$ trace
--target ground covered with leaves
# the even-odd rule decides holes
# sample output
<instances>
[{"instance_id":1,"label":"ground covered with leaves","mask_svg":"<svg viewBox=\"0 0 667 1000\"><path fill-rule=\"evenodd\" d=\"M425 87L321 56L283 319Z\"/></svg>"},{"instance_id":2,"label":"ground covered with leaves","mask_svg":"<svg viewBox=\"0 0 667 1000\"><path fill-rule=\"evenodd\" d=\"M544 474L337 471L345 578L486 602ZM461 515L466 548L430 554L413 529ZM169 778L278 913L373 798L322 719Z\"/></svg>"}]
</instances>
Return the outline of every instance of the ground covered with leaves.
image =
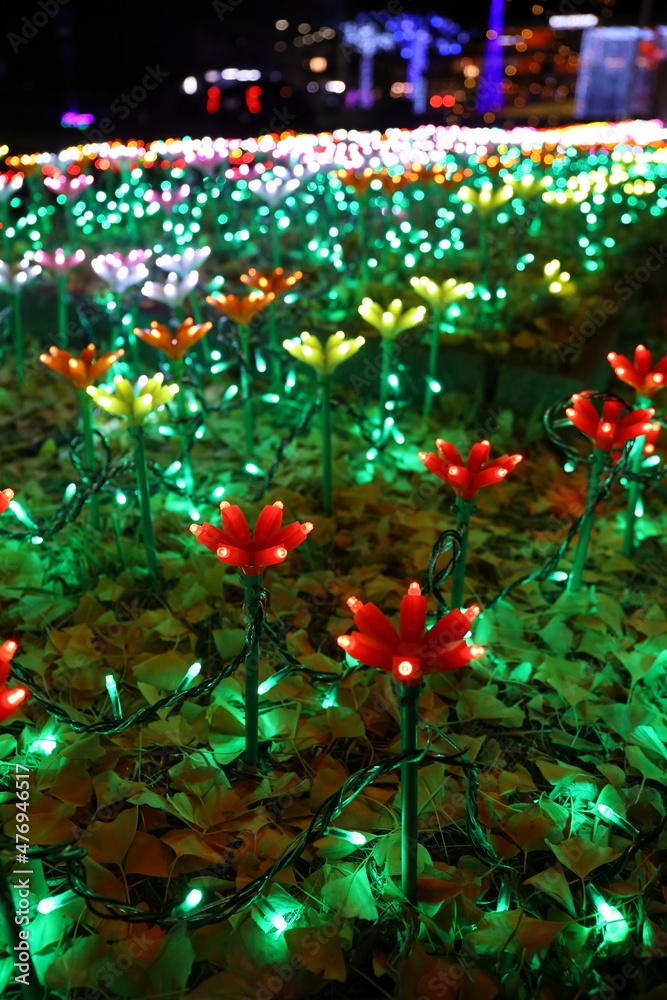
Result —
<instances>
[{"instance_id":1,"label":"ground covered with leaves","mask_svg":"<svg viewBox=\"0 0 667 1000\"><path fill-rule=\"evenodd\" d=\"M667 627L662 498L649 492L634 559L620 555L625 494L618 485L599 515L581 593L568 596L557 578L526 583L485 611L501 590L546 562L583 509L587 485L581 472L567 473L539 428L504 411L495 414L494 453L523 451L526 460L504 483L479 495L470 535L466 597L484 609L473 635L489 652L465 669L429 678L419 703L420 744L434 755L466 754L447 763L426 757L419 773L419 906L409 907L400 893L400 781L394 769L351 799L334 825L366 836L363 846L323 835L280 871L262 891L286 926L278 931L257 905L240 905L228 920L190 927L186 921L125 923L75 897L31 922L32 961L53 998L148 997L192 1000L378 996L401 1000L662 997L667 939L664 858ZM97 895L168 916L193 888L203 891L203 905L241 891L277 863L327 799L358 771L396 756L400 748L398 699L391 679L367 668L346 675L336 638L352 624L345 600L352 594L394 613L411 579L425 583L427 562L439 533L455 524L450 489L427 474L416 455L439 433L468 445L477 427L464 427L465 400L450 394L436 420L405 419L405 439L369 463L357 427L336 407L335 517L319 515L320 438L314 422L285 449L275 481L263 491L261 478L238 479L225 495L252 516L264 502L283 499L287 515L316 523L308 542L266 575L273 643L264 640L260 679L285 666L285 650L319 678L298 668L262 697L262 764L256 773L243 765L243 666L202 697L186 698L176 711L161 708L149 722L102 734L54 721L36 697L2 731L4 835L13 836L13 761L30 763L30 843L85 847L84 880ZM20 641L19 663L80 728L111 718L104 676L115 675L126 717L174 692L195 659L206 679L244 647L243 592L236 570L222 565L188 533L191 505L153 479L153 511L162 585L147 585L125 432L110 422L107 440L127 504L104 504L101 532L92 533L86 510L40 545L7 513L3 518L0 635ZM14 487L23 506L46 522L76 474L67 445L75 411L58 386L33 384L18 403L6 378L2 391L3 483ZM211 414L205 439L195 443L192 458L199 491L206 494L249 457L239 448L239 412ZM65 864L46 857L33 865L31 903L68 890ZM258 418L256 464L268 469L286 434L266 406ZM151 458L163 470L173 458L173 440L155 434ZM6 953L0 964L0 982L12 997L13 959ZM215 501L199 506L202 519L216 522ZM571 546L558 570L568 572Z\"/></svg>"}]
</instances>

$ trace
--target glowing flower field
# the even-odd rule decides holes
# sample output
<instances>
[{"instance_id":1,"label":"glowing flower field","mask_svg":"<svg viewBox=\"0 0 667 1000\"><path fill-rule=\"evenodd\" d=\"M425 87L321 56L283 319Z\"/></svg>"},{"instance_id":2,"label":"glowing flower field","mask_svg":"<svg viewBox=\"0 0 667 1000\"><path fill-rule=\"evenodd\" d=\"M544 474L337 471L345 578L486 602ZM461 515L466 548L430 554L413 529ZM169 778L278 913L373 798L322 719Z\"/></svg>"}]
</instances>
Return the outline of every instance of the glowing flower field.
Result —
<instances>
[{"instance_id":1,"label":"glowing flower field","mask_svg":"<svg viewBox=\"0 0 667 1000\"><path fill-rule=\"evenodd\" d=\"M3 911L12 915L0 983L8 998L324 998L382 996L405 1000L659 996L667 937L664 667L667 655L664 462L667 134L657 122L633 122L549 131L445 128L81 147L54 154L5 157L0 183L2 325L0 380L0 715L2 730Z\"/></svg>"}]
</instances>

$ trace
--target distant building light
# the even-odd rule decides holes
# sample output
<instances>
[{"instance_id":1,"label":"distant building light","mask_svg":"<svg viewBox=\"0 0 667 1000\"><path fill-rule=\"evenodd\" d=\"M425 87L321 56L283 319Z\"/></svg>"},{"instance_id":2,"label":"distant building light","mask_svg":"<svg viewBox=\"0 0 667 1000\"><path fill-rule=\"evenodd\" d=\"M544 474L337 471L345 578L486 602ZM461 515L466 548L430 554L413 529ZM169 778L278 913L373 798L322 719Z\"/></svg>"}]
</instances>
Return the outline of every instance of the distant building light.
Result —
<instances>
[{"instance_id":1,"label":"distant building light","mask_svg":"<svg viewBox=\"0 0 667 1000\"><path fill-rule=\"evenodd\" d=\"M220 78L220 72L216 70L207 71L204 75L204 78L207 83L213 83L217 82Z\"/></svg>"},{"instance_id":2,"label":"distant building light","mask_svg":"<svg viewBox=\"0 0 667 1000\"><path fill-rule=\"evenodd\" d=\"M247 70L241 70L237 68L227 68L222 70L220 75L223 80L230 81L236 81L247 82L256 81L261 78L261 71L253 69Z\"/></svg>"},{"instance_id":3,"label":"distant building light","mask_svg":"<svg viewBox=\"0 0 667 1000\"><path fill-rule=\"evenodd\" d=\"M310 59L309 63L309 67L312 72L323 72L327 69L328 63L327 59L321 56L317 56Z\"/></svg>"},{"instance_id":4,"label":"distant building light","mask_svg":"<svg viewBox=\"0 0 667 1000\"><path fill-rule=\"evenodd\" d=\"M195 76L189 76L184 79L182 84L182 88L185 93L189 95L196 93L198 86L198 82ZM214 79L217 79L217 72L214 77Z\"/></svg>"},{"instance_id":5,"label":"distant building light","mask_svg":"<svg viewBox=\"0 0 667 1000\"><path fill-rule=\"evenodd\" d=\"M298 26L298 31L302 34L306 34L310 32L311 28L310 24L306 23L303 23Z\"/></svg>"},{"instance_id":6,"label":"distant building light","mask_svg":"<svg viewBox=\"0 0 667 1000\"><path fill-rule=\"evenodd\" d=\"M599 22L599 18L593 14L574 14L572 15L554 15L549 18L549 26L555 30L576 30L588 28L596 26Z\"/></svg>"},{"instance_id":7,"label":"distant building light","mask_svg":"<svg viewBox=\"0 0 667 1000\"><path fill-rule=\"evenodd\" d=\"M310 93L314 93L318 91L319 89L319 84L315 82L310 82L307 86L307 91Z\"/></svg>"},{"instance_id":8,"label":"distant building light","mask_svg":"<svg viewBox=\"0 0 667 1000\"><path fill-rule=\"evenodd\" d=\"M325 89L332 93L343 93L346 89L346 85L343 81L337 80L330 80L325 83Z\"/></svg>"},{"instance_id":9,"label":"distant building light","mask_svg":"<svg viewBox=\"0 0 667 1000\"><path fill-rule=\"evenodd\" d=\"M390 96L398 98L399 97L409 96L412 94L413 86L410 82L396 82L392 84L390 91Z\"/></svg>"},{"instance_id":10,"label":"distant building light","mask_svg":"<svg viewBox=\"0 0 667 1000\"><path fill-rule=\"evenodd\" d=\"M222 79L227 80L233 80L237 79L238 69L236 68L226 68L221 71L220 75Z\"/></svg>"},{"instance_id":11,"label":"distant building light","mask_svg":"<svg viewBox=\"0 0 667 1000\"><path fill-rule=\"evenodd\" d=\"M321 29L321 33L324 39L332 39L336 34L335 30L327 27Z\"/></svg>"},{"instance_id":12,"label":"distant building light","mask_svg":"<svg viewBox=\"0 0 667 1000\"><path fill-rule=\"evenodd\" d=\"M277 30L282 31L286 30L289 26L289 22L285 19L281 19L275 22L275 27Z\"/></svg>"}]
</instances>

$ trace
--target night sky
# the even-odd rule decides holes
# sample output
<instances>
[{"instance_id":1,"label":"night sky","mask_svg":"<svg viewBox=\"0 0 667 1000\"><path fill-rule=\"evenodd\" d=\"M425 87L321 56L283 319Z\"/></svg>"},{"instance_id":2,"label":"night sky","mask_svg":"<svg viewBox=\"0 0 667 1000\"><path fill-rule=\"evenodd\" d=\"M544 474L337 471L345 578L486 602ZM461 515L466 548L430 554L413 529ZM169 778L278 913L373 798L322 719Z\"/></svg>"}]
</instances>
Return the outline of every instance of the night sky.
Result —
<instances>
[{"instance_id":1,"label":"night sky","mask_svg":"<svg viewBox=\"0 0 667 1000\"><path fill-rule=\"evenodd\" d=\"M0 138L18 152L60 147L78 141L76 131L60 127L60 116L69 109L95 114L96 124L105 118L113 120L113 138L150 138L187 134L255 134L261 125L267 130L272 107L287 108L288 127L303 129L331 126L331 120L319 121L317 110L295 89L288 101L280 100L278 73L284 73L290 60L302 63L305 53L291 47L298 23L308 21L316 31L369 8L368 4L329 0L315 4L298 0L259 5L251 0L232 0L173 2L150 0L117 0L113 4L71 0L34 0L10 7L4 14L5 36L0 44L0 101L3 129ZM244 108L221 110L220 115L206 115L201 91L194 99L181 92L183 78L227 66L262 69L266 114L248 118ZM544 3L544 14L535 16L530 0L507 0L507 25L525 27L545 23L548 13L596 13L599 17L605 5L599 0L552 0ZM473 29L482 40L489 4L469 2L458 7L435 2L428 4L410 3L406 10L438 13L458 21L464 29ZM640 0L607 0L611 16L599 18L604 25L638 23ZM150 85L159 80L134 109L122 97L141 85L151 69ZM648 23L667 23L667 0L649 3ZM274 24L280 16L289 20L290 29L280 34ZM287 51L275 52L277 39L287 39ZM313 56L320 51L315 46L305 54ZM273 85L265 78L273 71Z\"/></svg>"}]
</instances>

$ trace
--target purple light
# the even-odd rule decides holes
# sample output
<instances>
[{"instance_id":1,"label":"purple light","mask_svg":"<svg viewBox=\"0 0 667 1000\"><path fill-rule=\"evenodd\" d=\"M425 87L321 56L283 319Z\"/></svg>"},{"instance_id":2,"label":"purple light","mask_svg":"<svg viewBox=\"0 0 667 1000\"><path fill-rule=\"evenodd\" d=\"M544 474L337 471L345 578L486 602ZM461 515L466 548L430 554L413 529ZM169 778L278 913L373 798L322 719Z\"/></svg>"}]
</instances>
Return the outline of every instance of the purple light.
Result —
<instances>
[{"instance_id":1,"label":"purple light","mask_svg":"<svg viewBox=\"0 0 667 1000\"><path fill-rule=\"evenodd\" d=\"M64 127L70 127L80 129L84 128L93 124L94 120L94 116L90 114L80 114L73 111L69 111L61 116L61 125Z\"/></svg>"},{"instance_id":2,"label":"purple light","mask_svg":"<svg viewBox=\"0 0 667 1000\"><path fill-rule=\"evenodd\" d=\"M504 28L504 10L505 0L491 0L487 38L482 72L478 89L477 110L482 113L498 110L503 104L502 84L504 77L503 56L502 47L499 40Z\"/></svg>"}]
</instances>

